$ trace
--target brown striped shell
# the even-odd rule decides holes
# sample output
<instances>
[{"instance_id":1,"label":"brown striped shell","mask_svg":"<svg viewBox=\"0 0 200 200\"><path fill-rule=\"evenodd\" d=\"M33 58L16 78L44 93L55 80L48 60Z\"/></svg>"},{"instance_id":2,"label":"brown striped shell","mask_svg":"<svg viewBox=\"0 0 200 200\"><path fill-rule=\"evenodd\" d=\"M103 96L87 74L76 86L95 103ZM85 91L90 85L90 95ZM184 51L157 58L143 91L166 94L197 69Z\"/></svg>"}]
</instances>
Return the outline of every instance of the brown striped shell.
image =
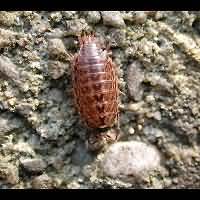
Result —
<instances>
[{"instance_id":1,"label":"brown striped shell","mask_svg":"<svg viewBox=\"0 0 200 200\"><path fill-rule=\"evenodd\" d=\"M74 56L73 63L72 80L74 95L76 106L82 119L88 127L93 128L102 128L109 127L113 126L116 121L118 121L118 87L116 71L115 67L110 57L108 57L107 52L102 50L98 45L93 34L88 36L85 35L79 38L80 46L79 53Z\"/></svg>"}]
</instances>

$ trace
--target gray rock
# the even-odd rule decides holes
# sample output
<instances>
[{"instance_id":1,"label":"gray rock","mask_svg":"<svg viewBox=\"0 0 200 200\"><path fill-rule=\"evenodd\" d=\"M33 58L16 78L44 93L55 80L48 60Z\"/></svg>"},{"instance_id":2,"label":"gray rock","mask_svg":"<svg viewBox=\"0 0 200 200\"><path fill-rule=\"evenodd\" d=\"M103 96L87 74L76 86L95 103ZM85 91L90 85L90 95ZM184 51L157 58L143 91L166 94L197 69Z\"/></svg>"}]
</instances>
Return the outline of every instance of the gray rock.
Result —
<instances>
[{"instance_id":1,"label":"gray rock","mask_svg":"<svg viewBox=\"0 0 200 200\"><path fill-rule=\"evenodd\" d=\"M71 36L68 37L63 40L65 46L67 50L77 49L79 46L79 42L76 40L75 40L73 36L69 37Z\"/></svg>"},{"instance_id":2,"label":"gray rock","mask_svg":"<svg viewBox=\"0 0 200 200\"><path fill-rule=\"evenodd\" d=\"M15 40L17 33L10 30L0 28L0 48L3 48L8 47L12 45L16 42L16 38Z\"/></svg>"},{"instance_id":3,"label":"gray rock","mask_svg":"<svg viewBox=\"0 0 200 200\"><path fill-rule=\"evenodd\" d=\"M0 74L1 76L5 76L10 79L15 83L18 85L22 85L21 84L20 76L18 68L8 57L2 56L0 58Z\"/></svg>"},{"instance_id":4,"label":"gray rock","mask_svg":"<svg viewBox=\"0 0 200 200\"><path fill-rule=\"evenodd\" d=\"M146 12L144 11L130 11L123 13L123 15L124 20L125 20L129 21L135 24L141 24L145 23L145 22L147 18L147 10Z\"/></svg>"},{"instance_id":5,"label":"gray rock","mask_svg":"<svg viewBox=\"0 0 200 200\"><path fill-rule=\"evenodd\" d=\"M19 142L15 144L10 146L10 151L11 149L13 153L14 152L19 155L19 154L23 154L24 156L24 154L28 156L34 156L36 155L34 150L32 146L27 142ZM9 149L9 146L8 147ZM17 159L18 161L18 158Z\"/></svg>"},{"instance_id":6,"label":"gray rock","mask_svg":"<svg viewBox=\"0 0 200 200\"><path fill-rule=\"evenodd\" d=\"M160 11L157 11L155 14L155 20L160 20L165 17L165 16L164 12Z\"/></svg>"},{"instance_id":7,"label":"gray rock","mask_svg":"<svg viewBox=\"0 0 200 200\"><path fill-rule=\"evenodd\" d=\"M54 188L53 181L51 177L50 177L46 174L42 174L42 175L35 177L32 181L32 188L35 189L50 189Z\"/></svg>"},{"instance_id":8,"label":"gray rock","mask_svg":"<svg viewBox=\"0 0 200 200\"><path fill-rule=\"evenodd\" d=\"M145 126L143 130L144 133L150 142L157 142L155 141L159 138L164 138L165 132L160 129L150 126Z\"/></svg>"},{"instance_id":9,"label":"gray rock","mask_svg":"<svg viewBox=\"0 0 200 200\"><path fill-rule=\"evenodd\" d=\"M68 136L70 135L66 134L69 129L73 124L76 119L73 117L72 113L74 112L71 106L65 103L65 102L69 103L66 101L57 106L55 108L55 106L44 111L42 114L40 123L36 128L37 133L44 139L54 140L58 139L59 136L63 136L66 135L66 137L70 137ZM68 110L68 112L65 111Z\"/></svg>"},{"instance_id":10,"label":"gray rock","mask_svg":"<svg viewBox=\"0 0 200 200\"><path fill-rule=\"evenodd\" d=\"M61 157L65 157L63 155L59 155L57 156L53 156L48 158L48 165L50 165L54 167L55 169L60 170L62 169L65 163L67 163L65 159ZM71 160L67 161L70 162L70 161Z\"/></svg>"},{"instance_id":11,"label":"gray rock","mask_svg":"<svg viewBox=\"0 0 200 200\"><path fill-rule=\"evenodd\" d=\"M66 21L67 31L65 32L65 36L69 36L73 35L76 36L81 33L82 30L86 30L88 29L88 25L85 19L81 18L80 19L70 20Z\"/></svg>"},{"instance_id":12,"label":"gray rock","mask_svg":"<svg viewBox=\"0 0 200 200\"><path fill-rule=\"evenodd\" d=\"M39 34L42 34L50 30L50 25L48 21L40 20L36 21L34 24L33 22L32 29L33 31Z\"/></svg>"},{"instance_id":13,"label":"gray rock","mask_svg":"<svg viewBox=\"0 0 200 200\"><path fill-rule=\"evenodd\" d=\"M57 59L55 60L59 59L63 60L64 59L65 61L66 53L67 55L65 48L65 47L61 39L56 39L56 38L54 39L49 39L48 44L48 49L50 58Z\"/></svg>"},{"instance_id":14,"label":"gray rock","mask_svg":"<svg viewBox=\"0 0 200 200\"><path fill-rule=\"evenodd\" d=\"M77 11L63 11L62 14L66 19L73 19L75 16Z\"/></svg>"},{"instance_id":15,"label":"gray rock","mask_svg":"<svg viewBox=\"0 0 200 200\"><path fill-rule=\"evenodd\" d=\"M120 29L116 29L112 28L111 30L110 28L110 32L108 36L109 38L109 42L111 45L111 47L124 47L126 44L126 35L124 31Z\"/></svg>"},{"instance_id":16,"label":"gray rock","mask_svg":"<svg viewBox=\"0 0 200 200\"><path fill-rule=\"evenodd\" d=\"M78 143L77 146L74 151L71 158L72 158L72 162L73 164L81 166L86 164L92 161L92 159L91 155L88 151L85 144L81 143Z\"/></svg>"},{"instance_id":17,"label":"gray rock","mask_svg":"<svg viewBox=\"0 0 200 200\"><path fill-rule=\"evenodd\" d=\"M0 161L0 179L4 181L6 183L15 185L16 184L20 181L19 180L18 168L10 163L2 161Z\"/></svg>"},{"instance_id":18,"label":"gray rock","mask_svg":"<svg viewBox=\"0 0 200 200\"><path fill-rule=\"evenodd\" d=\"M163 77L158 73L147 73L144 78L145 82L150 82L150 83L152 86L160 88L161 90L165 90L169 92L170 93L171 93L173 86L173 84L168 81L165 77Z\"/></svg>"},{"instance_id":19,"label":"gray rock","mask_svg":"<svg viewBox=\"0 0 200 200\"><path fill-rule=\"evenodd\" d=\"M130 177L141 179L147 175L149 173L154 170L158 169L160 166L160 161L161 159L159 154L156 149L144 143L136 141L132 141L128 142L119 142L112 145L106 152L102 162L102 167L105 174L114 178L121 178L125 180L129 180Z\"/></svg>"},{"instance_id":20,"label":"gray rock","mask_svg":"<svg viewBox=\"0 0 200 200\"><path fill-rule=\"evenodd\" d=\"M50 76L54 79L57 79L63 76L66 71L66 69L70 68L69 67L69 64L67 63L62 63L64 62L50 60L49 63L48 68L48 72Z\"/></svg>"},{"instance_id":21,"label":"gray rock","mask_svg":"<svg viewBox=\"0 0 200 200\"><path fill-rule=\"evenodd\" d=\"M19 120L15 118L13 119L12 120L11 116L0 116L0 136L2 133L2 135L6 133L17 129L21 127L22 125Z\"/></svg>"},{"instance_id":22,"label":"gray rock","mask_svg":"<svg viewBox=\"0 0 200 200\"><path fill-rule=\"evenodd\" d=\"M121 28L125 27L125 23L122 16L121 17L121 13L118 11L103 11L100 13L102 14L103 22L106 26L107 25L112 26L117 28Z\"/></svg>"},{"instance_id":23,"label":"gray rock","mask_svg":"<svg viewBox=\"0 0 200 200\"><path fill-rule=\"evenodd\" d=\"M25 102L21 101L23 102L19 102L21 103L15 106L17 111L24 116L28 117L29 116L31 115L32 109L32 105L33 107L32 103Z\"/></svg>"},{"instance_id":24,"label":"gray rock","mask_svg":"<svg viewBox=\"0 0 200 200\"><path fill-rule=\"evenodd\" d=\"M32 158L29 158L25 159L20 159L20 163L25 170L30 173L36 174L38 173L42 173L45 169L47 166L46 161L45 163L42 159L36 158L30 159Z\"/></svg>"},{"instance_id":25,"label":"gray rock","mask_svg":"<svg viewBox=\"0 0 200 200\"><path fill-rule=\"evenodd\" d=\"M17 13L13 12L0 11L0 24L7 26L15 25L16 23L16 14Z\"/></svg>"},{"instance_id":26,"label":"gray rock","mask_svg":"<svg viewBox=\"0 0 200 200\"><path fill-rule=\"evenodd\" d=\"M49 39L56 38L63 38L64 33L61 29L57 28L54 29L50 31L52 32L46 32L45 34Z\"/></svg>"},{"instance_id":27,"label":"gray rock","mask_svg":"<svg viewBox=\"0 0 200 200\"><path fill-rule=\"evenodd\" d=\"M63 91L60 90L56 88L52 88L48 93L49 94L49 98L48 99L56 103L60 103L64 100L63 97Z\"/></svg>"},{"instance_id":28,"label":"gray rock","mask_svg":"<svg viewBox=\"0 0 200 200\"><path fill-rule=\"evenodd\" d=\"M147 18L147 14L143 11L136 11L135 13L134 20L136 24L141 24L145 23L145 22Z\"/></svg>"},{"instance_id":29,"label":"gray rock","mask_svg":"<svg viewBox=\"0 0 200 200\"><path fill-rule=\"evenodd\" d=\"M101 16L99 12L97 11L89 11L87 14L87 21L90 23L94 24L98 23L101 19Z\"/></svg>"},{"instance_id":30,"label":"gray rock","mask_svg":"<svg viewBox=\"0 0 200 200\"><path fill-rule=\"evenodd\" d=\"M55 22L59 22L62 18L62 16L60 12L53 12L50 14L50 18Z\"/></svg>"},{"instance_id":31,"label":"gray rock","mask_svg":"<svg viewBox=\"0 0 200 200\"><path fill-rule=\"evenodd\" d=\"M141 64L139 62L135 61L130 65L128 66L127 75L127 84L130 97L132 98L136 101L140 101L142 99L143 93L143 89L141 85L144 79L144 74L142 70L141 69Z\"/></svg>"}]
</instances>

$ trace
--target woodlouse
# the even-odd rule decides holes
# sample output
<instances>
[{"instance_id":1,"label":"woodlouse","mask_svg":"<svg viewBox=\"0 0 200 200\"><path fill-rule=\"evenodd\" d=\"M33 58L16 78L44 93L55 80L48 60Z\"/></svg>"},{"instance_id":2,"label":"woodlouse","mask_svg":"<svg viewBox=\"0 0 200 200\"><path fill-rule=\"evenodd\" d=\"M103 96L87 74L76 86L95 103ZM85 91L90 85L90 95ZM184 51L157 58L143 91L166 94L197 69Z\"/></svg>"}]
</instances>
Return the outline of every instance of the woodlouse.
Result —
<instances>
[{"instance_id":1,"label":"woodlouse","mask_svg":"<svg viewBox=\"0 0 200 200\"><path fill-rule=\"evenodd\" d=\"M81 117L81 118L89 128L102 128L111 127L117 122L119 129L119 122L118 101L119 93L118 84L118 80L116 72L116 67L109 56L107 50L103 50L98 43L94 34L84 34L79 36L79 40L80 48L78 53L73 56L72 65L72 80L75 103Z\"/></svg>"}]
</instances>

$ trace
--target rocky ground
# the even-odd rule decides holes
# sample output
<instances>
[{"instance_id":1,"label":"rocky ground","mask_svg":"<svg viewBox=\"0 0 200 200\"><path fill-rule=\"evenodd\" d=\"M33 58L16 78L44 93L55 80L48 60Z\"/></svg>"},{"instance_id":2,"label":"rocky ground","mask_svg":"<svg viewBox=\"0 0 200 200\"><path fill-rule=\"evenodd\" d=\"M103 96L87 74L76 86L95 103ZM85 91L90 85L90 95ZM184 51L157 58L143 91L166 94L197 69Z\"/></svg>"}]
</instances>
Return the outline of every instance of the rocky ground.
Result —
<instances>
[{"instance_id":1,"label":"rocky ground","mask_svg":"<svg viewBox=\"0 0 200 200\"><path fill-rule=\"evenodd\" d=\"M116 11L88 12L71 11L53 12L39 12L23 11L8 12L0 11L0 143L0 188L162 188L200 188L200 133L200 40L200 12L184 11L155 11L147 12L140 11L120 12ZM117 66L120 90L126 95L121 95L121 104L120 121L123 138L114 144L109 144L103 151L95 152L88 150L86 144L87 130L80 120L73 103L70 65L67 55L79 51L77 36L82 30L94 30L101 44L108 42L111 43L112 57Z\"/></svg>"}]
</instances>

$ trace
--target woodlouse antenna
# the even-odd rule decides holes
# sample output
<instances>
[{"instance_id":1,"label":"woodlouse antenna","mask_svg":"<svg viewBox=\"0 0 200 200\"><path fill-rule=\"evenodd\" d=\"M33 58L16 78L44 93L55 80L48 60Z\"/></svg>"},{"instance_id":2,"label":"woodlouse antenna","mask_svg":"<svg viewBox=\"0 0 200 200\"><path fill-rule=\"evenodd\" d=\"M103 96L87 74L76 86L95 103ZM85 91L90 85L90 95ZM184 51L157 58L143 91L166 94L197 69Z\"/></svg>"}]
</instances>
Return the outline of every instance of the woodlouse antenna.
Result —
<instances>
[{"instance_id":1,"label":"woodlouse antenna","mask_svg":"<svg viewBox=\"0 0 200 200\"><path fill-rule=\"evenodd\" d=\"M79 33L78 38L80 46L81 46L86 43L89 42L90 42L94 41L95 37L95 32L93 31L87 32L89 31L83 30L82 30L80 34Z\"/></svg>"},{"instance_id":2,"label":"woodlouse antenna","mask_svg":"<svg viewBox=\"0 0 200 200\"><path fill-rule=\"evenodd\" d=\"M105 44L105 49L108 53L110 51L111 47L111 43L108 41L106 41Z\"/></svg>"},{"instance_id":3,"label":"woodlouse antenna","mask_svg":"<svg viewBox=\"0 0 200 200\"><path fill-rule=\"evenodd\" d=\"M95 33L92 29L90 34L92 38L93 37L94 39L95 35Z\"/></svg>"}]
</instances>

